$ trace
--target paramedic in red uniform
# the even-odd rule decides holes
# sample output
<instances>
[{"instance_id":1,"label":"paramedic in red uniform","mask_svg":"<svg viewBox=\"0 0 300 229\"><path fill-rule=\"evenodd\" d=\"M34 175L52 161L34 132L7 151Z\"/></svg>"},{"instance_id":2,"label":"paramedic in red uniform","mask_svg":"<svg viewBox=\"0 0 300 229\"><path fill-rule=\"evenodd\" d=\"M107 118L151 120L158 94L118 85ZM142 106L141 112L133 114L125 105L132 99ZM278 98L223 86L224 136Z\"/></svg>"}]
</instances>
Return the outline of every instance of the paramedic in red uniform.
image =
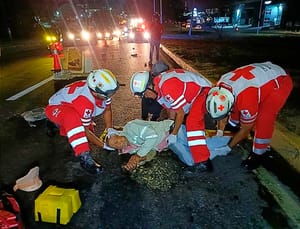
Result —
<instances>
[{"instance_id":1,"label":"paramedic in red uniform","mask_svg":"<svg viewBox=\"0 0 300 229\"><path fill-rule=\"evenodd\" d=\"M195 174L212 170L212 165L210 159L210 153L206 144L205 131L205 124L204 117L206 112L205 101L207 94L211 87L211 83L202 76L183 69L173 69L162 73L154 78L152 82L149 76L149 72L138 72L133 75L130 82L131 90L135 95L156 99L161 105L175 115L174 127L168 138L168 145L176 143L178 130L183 123L186 115L186 124L188 144L194 160L194 165L185 168L185 174Z\"/></svg>"},{"instance_id":2,"label":"paramedic in red uniform","mask_svg":"<svg viewBox=\"0 0 300 229\"><path fill-rule=\"evenodd\" d=\"M246 159L242 162L242 166L249 170L256 169L261 163L262 159L262 155L266 152L270 145L276 119L279 112L285 103L293 87L292 79L286 71L281 67L270 62L256 63L241 67L223 75L217 83L217 87L213 87L208 94L206 102L207 111L213 119L220 120L218 124L221 134L224 129L225 123L239 127L238 131L227 145L218 149L219 150L228 152L241 141L247 137L251 130L255 130L254 135L252 151Z\"/></svg>"},{"instance_id":3,"label":"paramedic in red uniform","mask_svg":"<svg viewBox=\"0 0 300 229\"><path fill-rule=\"evenodd\" d=\"M74 151L75 155L79 157L81 166L88 172L92 174L100 174L103 168L93 160L90 150L89 143L90 142L99 147L104 147L103 143L100 140L92 131L92 118L96 116L103 115L106 128L112 128L112 118L111 97L118 89L119 85L113 73L106 69L100 69L91 72L87 78L87 80L77 81L64 87L54 94L49 100L49 105L45 108L45 112L48 119L59 127L60 135L67 136L68 140Z\"/></svg>"}]
</instances>

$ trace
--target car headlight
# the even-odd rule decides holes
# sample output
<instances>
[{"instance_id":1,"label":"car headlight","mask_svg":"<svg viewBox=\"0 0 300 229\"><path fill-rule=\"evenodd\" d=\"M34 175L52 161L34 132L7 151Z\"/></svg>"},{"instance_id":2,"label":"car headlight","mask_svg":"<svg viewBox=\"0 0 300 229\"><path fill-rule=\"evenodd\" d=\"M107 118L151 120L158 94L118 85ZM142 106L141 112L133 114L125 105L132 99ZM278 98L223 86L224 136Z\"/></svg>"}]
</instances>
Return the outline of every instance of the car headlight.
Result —
<instances>
[{"instance_id":1,"label":"car headlight","mask_svg":"<svg viewBox=\"0 0 300 229\"><path fill-rule=\"evenodd\" d=\"M51 37L50 36L46 36L46 41L49 42L51 41Z\"/></svg>"},{"instance_id":2,"label":"car headlight","mask_svg":"<svg viewBox=\"0 0 300 229\"><path fill-rule=\"evenodd\" d=\"M67 35L68 39L73 40L75 39L75 35L72 33L68 33Z\"/></svg>"},{"instance_id":3,"label":"car headlight","mask_svg":"<svg viewBox=\"0 0 300 229\"><path fill-rule=\"evenodd\" d=\"M120 30L116 30L113 32L114 36L118 36L118 38L121 34L121 31Z\"/></svg>"},{"instance_id":4,"label":"car headlight","mask_svg":"<svg viewBox=\"0 0 300 229\"><path fill-rule=\"evenodd\" d=\"M106 32L105 34L105 38L110 38L111 35L110 32Z\"/></svg>"},{"instance_id":5,"label":"car headlight","mask_svg":"<svg viewBox=\"0 0 300 229\"><path fill-rule=\"evenodd\" d=\"M146 39L150 39L150 33L148 32L144 32L144 38Z\"/></svg>"},{"instance_id":6,"label":"car headlight","mask_svg":"<svg viewBox=\"0 0 300 229\"><path fill-rule=\"evenodd\" d=\"M101 32L97 32L96 35L98 39L101 39L103 36Z\"/></svg>"},{"instance_id":7,"label":"car headlight","mask_svg":"<svg viewBox=\"0 0 300 229\"><path fill-rule=\"evenodd\" d=\"M135 37L135 34L132 32L129 33L129 38L132 39Z\"/></svg>"},{"instance_id":8,"label":"car headlight","mask_svg":"<svg viewBox=\"0 0 300 229\"><path fill-rule=\"evenodd\" d=\"M90 38L90 33L86 31L83 30L81 33L81 35L82 39L87 40L91 39Z\"/></svg>"}]
</instances>

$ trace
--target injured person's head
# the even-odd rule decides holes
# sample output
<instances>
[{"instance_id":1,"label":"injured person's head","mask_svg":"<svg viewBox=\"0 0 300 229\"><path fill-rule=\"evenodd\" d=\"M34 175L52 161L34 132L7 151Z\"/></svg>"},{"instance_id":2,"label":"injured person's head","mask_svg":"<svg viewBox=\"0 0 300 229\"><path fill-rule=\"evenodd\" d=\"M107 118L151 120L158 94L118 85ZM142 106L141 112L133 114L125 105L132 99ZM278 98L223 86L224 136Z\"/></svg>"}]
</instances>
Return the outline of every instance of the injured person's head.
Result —
<instances>
[{"instance_id":1,"label":"injured person's head","mask_svg":"<svg viewBox=\"0 0 300 229\"><path fill-rule=\"evenodd\" d=\"M106 143L109 147L120 150L126 147L130 144L128 140L125 136L122 135L122 132L114 130L115 129L109 129L106 140Z\"/></svg>"}]
</instances>

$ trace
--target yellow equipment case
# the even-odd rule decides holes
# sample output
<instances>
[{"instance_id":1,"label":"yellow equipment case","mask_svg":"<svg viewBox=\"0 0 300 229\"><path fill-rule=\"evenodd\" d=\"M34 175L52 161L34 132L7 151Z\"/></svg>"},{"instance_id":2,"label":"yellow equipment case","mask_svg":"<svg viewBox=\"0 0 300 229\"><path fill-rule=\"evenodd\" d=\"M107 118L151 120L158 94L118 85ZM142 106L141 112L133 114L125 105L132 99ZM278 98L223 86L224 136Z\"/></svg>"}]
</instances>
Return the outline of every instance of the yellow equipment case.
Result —
<instances>
[{"instance_id":1,"label":"yellow equipment case","mask_svg":"<svg viewBox=\"0 0 300 229\"><path fill-rule=\"evenodd\" d=\"M80 199L78 190L72 189L67 189L54 186L50 185L48 188L35 199L35 221L54 223L61 224L67 224L70 220L73 214L77 212L81 205L81 201Z\"/></svg>"}]
</instances>

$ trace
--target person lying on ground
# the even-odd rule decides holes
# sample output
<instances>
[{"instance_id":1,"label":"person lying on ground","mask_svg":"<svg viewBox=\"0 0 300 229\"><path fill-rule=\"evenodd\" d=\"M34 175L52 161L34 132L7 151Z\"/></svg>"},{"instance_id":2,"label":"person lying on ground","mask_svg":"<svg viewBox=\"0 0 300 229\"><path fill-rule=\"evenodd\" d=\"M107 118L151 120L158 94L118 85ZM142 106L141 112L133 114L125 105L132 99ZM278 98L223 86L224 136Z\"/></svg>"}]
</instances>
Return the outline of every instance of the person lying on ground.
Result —
<instances>
[{"instance_id":1,"label":"person lying on ground","mask_svg":"<svg viewBox=\"0 0 300 229\"><path fill-rule=\"evenodd\" d=\"M127 164L123 167L125 170L132 171L144 160L148 160L147 155L150 152L154 150L160 152L168 148L172 150L185 165L190 166L194 165L194 161L188 145L187 136L185 125L182 125L179 130L177 143L168 144L167 139L172 128L173 120L165 120L156 122L154 121L146 121L137 119L129 122L125 125L123 131L117 131L113 129L109 129L107 136L106 143L108 146L119 150L123 153L128 153L132 155ZM218 156L223 156L227 155L214 150L222 145L226 144L230 141L230 136L224 136L220 137L215 137L207 138L207 145L211 152L210 155L210 160Z\"/></svg>"},{"instance_id":2,"label":"person lying on ground","mask_svg":"<svg viewBox=\"0 0 300 229\"><path fill-rule=\"evenodd\" d=\"M129 122L124 126L122 131L118 131L111 128L108 131L106 142L107 146L120 150L124 153L128 153L132 155L127 163L123 168L128 171L132 171L143 161L147 160L147 154L152 151L157 151L159 152L168 147L167 146L166 139L169 133L171 127L173 123L173 120L153 121L148 121L136 119Z\"/></svg>"}]
</instances>

